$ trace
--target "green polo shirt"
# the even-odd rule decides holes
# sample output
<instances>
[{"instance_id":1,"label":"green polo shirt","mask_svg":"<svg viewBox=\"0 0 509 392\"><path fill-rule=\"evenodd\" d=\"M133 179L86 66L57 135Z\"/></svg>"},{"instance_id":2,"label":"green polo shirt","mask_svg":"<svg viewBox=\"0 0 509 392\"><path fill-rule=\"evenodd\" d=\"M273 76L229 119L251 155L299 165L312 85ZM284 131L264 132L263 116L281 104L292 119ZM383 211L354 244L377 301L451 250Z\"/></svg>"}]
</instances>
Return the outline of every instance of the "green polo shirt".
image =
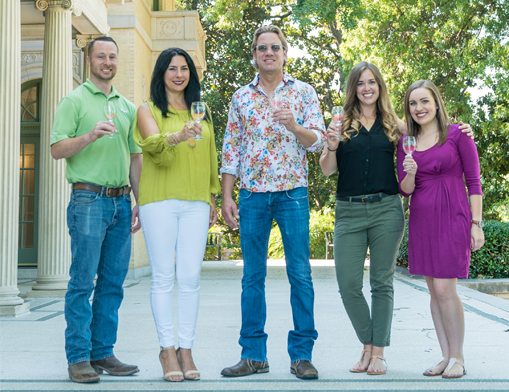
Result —
<instances>
[{"instance_id":1,"label":"green polo shirt","mask_svg":"<svg viewBox=\"0 0 509 392\"><path fill-rule=\"evenodd\" d=\"M110 187L119 187L129 184L130 160L130 153L141 153L141 149L136 145L133 139L133 126L136 112L134 104L129 101L119 94L113 86L108 97L93 83L89 79L61 100L57 106L51 139L51 145L67 138L73 138L90 132L99 121L107 121L103 109L105 103L109 100L115 103L117 110L117 115L113 121L118 132L114 138L105 136L90 144L72 157L67 158L66 177L69 183L84 182Z\"/></svg>"}]
</instances>

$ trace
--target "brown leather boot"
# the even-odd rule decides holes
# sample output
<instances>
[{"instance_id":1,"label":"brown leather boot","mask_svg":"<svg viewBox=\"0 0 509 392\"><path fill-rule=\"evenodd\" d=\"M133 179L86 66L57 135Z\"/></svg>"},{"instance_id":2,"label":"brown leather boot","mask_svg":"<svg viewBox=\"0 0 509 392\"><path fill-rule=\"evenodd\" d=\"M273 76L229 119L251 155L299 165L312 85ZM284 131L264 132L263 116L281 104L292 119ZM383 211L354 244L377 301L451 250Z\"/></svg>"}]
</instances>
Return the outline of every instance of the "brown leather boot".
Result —
<instances>
[{"instance_id":1,"label":"brown leather boot","mask_svg":"<svg viewBox=\"0 0 509 392\"><path fill-rule=\"evenodd\" d=\"M101 377L97 374L91 366L90 361L84 361L69 366L68 369L69 377L73 382L82 383L92 383L99 382Z\"/></svg>"},{"instance_id":2,"label":"brown leather boot","mask_svg":"<svg viewBox=\"0 0 509 392\"><path fill-rule=\"evenodd\" d=\"M229 377L238 377L245 376L256 373L265 373L269 372L269 366L268 361L261 362L255 361L248 359L241 359L237 364L231 367L225 368L221 371L221 375Z\"/></svg>"},{"instance_id":3,"label":"brown leather boot","mask_svg":"<svg viewBox=\"0 0 509 392\"><path fill-rule=\"evenodd\" d=\"M290 369L292 374L295 374L297 378L304 379L318 379L318 371L310 361L306 360L299 360L292 363Z\"/></svg>"},{"instance_id":4,"label":"brown leather boot","mask_svg":"<svg viewBox=\"0 0 509 392\"><path fill-rule=\"evenodd\" d=\"M109 374L115 376L128 376L140 371L136 365L131 365L125 364L119 361L115 356L112 356L101 360L93 361L89 362L93 368L98 374L102 374L104 370Z\"/></svg>"}]
</instances>

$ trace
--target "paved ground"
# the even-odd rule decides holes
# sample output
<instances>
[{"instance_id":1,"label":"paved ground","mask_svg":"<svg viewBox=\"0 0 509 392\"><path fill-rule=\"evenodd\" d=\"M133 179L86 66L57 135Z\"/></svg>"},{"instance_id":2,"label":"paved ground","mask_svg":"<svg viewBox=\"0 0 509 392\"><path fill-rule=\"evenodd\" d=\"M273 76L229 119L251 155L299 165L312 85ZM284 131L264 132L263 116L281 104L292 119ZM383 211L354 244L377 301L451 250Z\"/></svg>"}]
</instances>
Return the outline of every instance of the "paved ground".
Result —
<instances>
[{"instance_id":1,"label":"paved ground","mask_svg":"<svg viewBox=\"0 0 509 392\"><path fill-rule=\"evenodd\" d=\"M395 284L395 304L391 347L385 350L389 368L385 376L370 376L347 371L358 359L361 349L339 297L333 266L313 266L313 275L316 294L315 311L318 335L312 359L321 374L318 381L298 381L289 371L290 362L286 349L287 332L292 327L289 300L289 287L283 266L270 266L266 286L268 305L267 327L270 373L235 379L224 378L219 374L222 368L236 363L241 358L238 343L240 320L240 288L241 266L234 262L204 262L200 310L194 354L195 361L202 375L202 380L197 382L170 383L162 381L162 372L158 359L158 342L149 304L150 278L126 281L124 302L120 310L120 324L116 355L123 361L137 364L141 371L135 376L124 378L105 375L98 384L80 385L68 381L64 347L64 304L61 298L31 298L31 312L19 317L0 317L0 391L154 391L167 390L190 391L408 391L509 391L509 374L506 366L509 343L509 301L462 287L458 289L466 311L465 357L468 374L460 380L444 380L439 377L424 377L421 372L441 358L430 315L428 294L423 281L398 273ZM29 279L20 282L20 290L25 291L34 283ZM365 293L369 294L369 285L366 280Z\"/></svg>"}]
</instances>

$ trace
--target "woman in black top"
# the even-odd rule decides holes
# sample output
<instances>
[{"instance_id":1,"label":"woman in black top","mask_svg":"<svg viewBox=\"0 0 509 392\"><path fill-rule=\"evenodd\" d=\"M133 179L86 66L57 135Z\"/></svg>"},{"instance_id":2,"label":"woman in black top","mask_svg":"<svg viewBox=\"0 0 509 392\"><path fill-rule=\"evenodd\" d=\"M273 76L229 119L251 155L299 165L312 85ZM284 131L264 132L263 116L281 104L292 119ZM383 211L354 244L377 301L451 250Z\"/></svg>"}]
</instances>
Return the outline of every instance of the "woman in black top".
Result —
<instances>
[{"instance_id":1,"label":"woman in black top","mask_svg":"<svg viewBox=\"0 0 509 392\"><path fill-rule=\"evenodd\" d=\"M350 372L366 372L371 375L385 374L387 365L383 356L384 347L389 346L393 307L393 280L397 253L404 229L404 217L394 167L394 154L399 138L406 133L406 125L396 115L391 105L384 80L378 68L371 63L361 62L352 69L347 84L343 123L337 127L333 121L329 126L327 144L320 159L322 171L327 177L339 170L335 217L334 254L337 278L343 303L359 339L364 346L360 359ZM368 246L370 250L371 313L362 291L363 269ZM461 124L462 131L473 138L470 126Z\"/></svg>"},{"instance_id":2,"label":"woman in black top","mask_svg":"<svg viewBox=\"0 0 509 392\"><path fill-rule=\"evenodd\" d=\"M360 360L350 371L378 375L386 373L386 364L383 355L384 347L389 345L393 306L393 278L397 253L404 229L404 216L394 168L394 151L401 134L406 131L404 122L398 119L391 105L384 80L376 66L366 62L361 62L353 68L347 82L343 124L338 127L332 121L329 127L327 145L320 159L322 171L327 177L339 169L337 194L334 251L337 278L343 303L359 339L364 346ZM371 313L362 291L363 270L368 246L370 250ZM342 131L340 143L338 132Z\"/></svg>"}]
</instances>

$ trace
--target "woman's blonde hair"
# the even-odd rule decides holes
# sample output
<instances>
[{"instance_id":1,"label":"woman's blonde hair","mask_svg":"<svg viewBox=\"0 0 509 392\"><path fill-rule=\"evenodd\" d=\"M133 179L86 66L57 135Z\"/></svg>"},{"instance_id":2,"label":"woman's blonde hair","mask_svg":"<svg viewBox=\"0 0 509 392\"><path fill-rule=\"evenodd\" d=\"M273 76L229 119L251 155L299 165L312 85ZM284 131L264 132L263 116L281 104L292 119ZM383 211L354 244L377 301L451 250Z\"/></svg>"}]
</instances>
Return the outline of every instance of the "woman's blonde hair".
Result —
<instances>
[{"instance_id":1,"label":"woman's blonde hair","mask_svg":"<svg viewBox=\"0 0 509 392\"><path fill-rule=\"evenodd\" d=\"M397 142L401 135L399 131L397 114L394 111L389 98L385 82L379 70L374 64L362 61L353 68L348 78L346 90L346 97L344 105L344 118L342 124L345 130L344 134L346 142L353 137L357 136L362 126L360 121L361 107L357 94L357 85L362 73L368 69L372 72L379 87L379 96L377 100L377 116L380 116L384 131L390 142Z\"/></svg>"},{"instance_id":2,"label":"woman's blonde hair","mask_svg":"<svg viewBox=\"0 0 509 392\"><path fill-rule=\"evenodd\" d=\"M410 113L410 106L409 102L411 93L418 88L426 88L431 94L437 106L436 117L438 121L439 131L439 144L443 145L447 139L448 133L448 128L450 124L448 115L442 98L435 84L428 80L420 80L415 82L407 89L405 99L405 116L408 135L417 137L421 130L420 125L414 121Z\"/></svg>"}]
</instances>

